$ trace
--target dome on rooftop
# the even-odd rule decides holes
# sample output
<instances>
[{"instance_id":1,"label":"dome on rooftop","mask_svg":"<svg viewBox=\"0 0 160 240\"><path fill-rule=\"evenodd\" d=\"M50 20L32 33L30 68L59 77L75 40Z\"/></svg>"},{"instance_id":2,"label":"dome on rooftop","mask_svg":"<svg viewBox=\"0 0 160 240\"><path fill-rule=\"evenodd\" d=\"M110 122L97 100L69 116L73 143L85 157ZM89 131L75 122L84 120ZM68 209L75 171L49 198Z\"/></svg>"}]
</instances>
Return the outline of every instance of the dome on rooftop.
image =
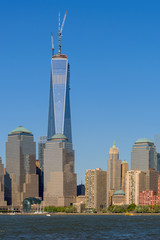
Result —
<instances>
[{"instance_id":1,"label":"dome on rooftop","mask_svg":"<svg viewBox=\"0 0 160 240\"><path fill-rule=\"evenodd\" d=\"M122 163L128 163L125 159Z\"/></svg>"},{"instance_id":2,"label":"dome on rooftop","mask_svg":"<svg viewBox=\"0 0 160 240\"><path fill-rule=\"evenodd\" d=\"M66 136L60 133L59 134L55 134L55 135L51 137L51 140L66 140L67 141L68 140Z\"/></svg>"},{"instance_id":3,"label":"dome on rooftop","mask_svg":"<svg viewBox=\"0 0 160 240\"><path fill-rule=\"evenodd\" d=\"M20 126L10 132L10 134L19 133L24 133L33 134L31 132L22 126Z\"/></svg>"},{"instance_id":4,"label":"dome on rooftop","mask_svg":"<svg viewBox=\"0 0 160 240\"><path fill-rule=\"evenodd\" d=\"M153 145L153 143L150 139L144 138L140 138L142 139L138 139L135 143L152 143Z\"/></svg>"},{"instance_id":5,"label":"dome on rooftop","mask_svg":"<svg viewBox=\"0 0 160 240\"><path fill-rule=\"evenodd\" d=\"M119 190L115 191L113 195L125 195L124 191L122 190Z\"/></svg>"}]
</instances>

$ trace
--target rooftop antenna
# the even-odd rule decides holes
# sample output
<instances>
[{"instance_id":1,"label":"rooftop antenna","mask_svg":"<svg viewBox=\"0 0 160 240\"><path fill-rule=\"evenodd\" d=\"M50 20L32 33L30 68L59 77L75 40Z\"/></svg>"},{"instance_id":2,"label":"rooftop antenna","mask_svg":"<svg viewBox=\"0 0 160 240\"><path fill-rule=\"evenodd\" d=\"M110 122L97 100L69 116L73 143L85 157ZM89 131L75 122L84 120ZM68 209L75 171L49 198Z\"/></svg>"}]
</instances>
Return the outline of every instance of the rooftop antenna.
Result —
<instances>
[{"instance_id":1,"label":"rooftop antenna","mask_svg":"<svg viewBox=\"0 0 160 240\"><path fill-rule=\"evenodd\" d=\"M51 31L51 37L52 49L52 57L54 54L54 46L53 37L53 33Z\"/></svg>"},{"instance_id":2,"label":"rooftop antenna","mask_svg":"<svg viewBox=\"0 0 160 240\"><path fill-rule=\"evenodd\" d=\"M60 12L59 15L59 30L58 34L59 38L59 49L58 54L61 54L61 38L64 25L67 13L67 10L66 10L63 20L61 27L60 26Z\"/></svg>"}]
</instances>

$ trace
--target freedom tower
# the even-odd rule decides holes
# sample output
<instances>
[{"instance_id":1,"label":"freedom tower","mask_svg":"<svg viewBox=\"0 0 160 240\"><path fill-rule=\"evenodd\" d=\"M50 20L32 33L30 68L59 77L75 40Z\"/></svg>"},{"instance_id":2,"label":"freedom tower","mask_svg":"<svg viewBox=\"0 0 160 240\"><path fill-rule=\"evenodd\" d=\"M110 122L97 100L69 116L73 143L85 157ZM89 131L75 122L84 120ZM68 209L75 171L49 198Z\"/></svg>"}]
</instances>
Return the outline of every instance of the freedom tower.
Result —
<instances>
[{"instance_id":1,"label":"freedom tower","mask_svg":"<svg viewBox=\"0 0 160 240\"><path fill-rule=\"evenodd\" d=\"M50 87L49 107L48 126L48 140L45 144L44 153L44 192L43 199L46 206L67 206L71 205L76 202L77 188L77 176L74 170L74 151L72 145L71 123L70 104L70 97L69 93L70 89L70 76L69 65L68 61L67 56L61 53L61 36L66 16L66 12L63 20L61 28L60 25L60 14L59 17L59 49L58 54L54 54L53 36L51 33L52 45L51 72Z\"/></svg>"},{"instance_id":2,"label":"freedom tower","mask_svg":"<svg viewBox=\"0 0 160 240\"><path fill-rule=\"evenodd\" d=\"M70 102L70 76L69 63L66 55L65 54L61 54L61 37L64 24L66 16L66 12L63 20L61 28L60 25L60 14L59 17L59 49L58 54L54 55L53 35L51 33L52 45L52 50L51 67L50 88L49 106L48 125L48 132L47 136L48 140L51 139L52 136L56 134L61 134L65 135L70 143L72 142L71 123Z\"/></svg>"}]
</instances>

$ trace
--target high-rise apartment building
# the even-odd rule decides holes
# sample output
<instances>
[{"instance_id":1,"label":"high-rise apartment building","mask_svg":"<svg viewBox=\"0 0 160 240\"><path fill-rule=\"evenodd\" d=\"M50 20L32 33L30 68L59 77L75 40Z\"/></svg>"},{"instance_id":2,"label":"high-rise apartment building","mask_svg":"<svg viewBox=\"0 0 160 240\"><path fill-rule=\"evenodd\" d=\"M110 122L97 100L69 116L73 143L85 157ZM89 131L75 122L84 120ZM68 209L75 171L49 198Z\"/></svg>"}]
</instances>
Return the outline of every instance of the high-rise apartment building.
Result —
<instances>
[{"instance_id":1,"label":"high-rise apartment building","mask_svg":"<svg viewBox=\"0 0 160 240\"><path fill-rule=\"evenodd\" d=\"M44 202L45 206L67 206L74 203L76 201L77 189L76 179L76 175L74 172L74 152L72 148L72 143L68 142L67 138L63 135L61 134L57 134L52 137L46 144L46 146L44 150L44 196Z\"/></svg>"},{"instance_id":2,"label":"high-rise apartment building","mask_svg":"<svg viewBox=\"0 0 160 240\"><path fill-rule=\"evenodd\" d=\"M151 140L144 138L140 139L138 139L133 146L131 154L131 168L132 170L137 169L142 171L146 171L150 169L151 168L157 170L157 155L156 148L154 144Z\"/></svg>"},{"instance_id":3,"label":"high-rise apartment building","mask_svg":"<svg viewBox=\"0 0 160 240\"><path fill-rule=\"evenodd\" d=\"M132 171L128 171L126 175L125 195L126 197L126 204L131 205L129 204L135 203L137 205L139 204L139 200L140 192L143 192L141 191L146 190L146 173L142 171L136 170L130 170Z\"/></svg>"},{"instance_id":4,"label":"high-rise apartment building","mask_svg":"<svg viewBox=\"0 0 160 240\"><path fill-rule=\"evenodd\" d=\"M94 169L96 170L88 170L86 171L85 182L85 189L86 203L86 207L87 209L91 209L95 208L97 209L102 208L106 208L107 206L107 171L103 171L102 169L98 168Z\"/></svg>"},{"instance_id":5,"label":"high-rise apartment building","mask_svg":"<svg viewBox=\"0 0 160 240\"><path fill-rule=\"evenodd\" d=\"M6 197L8 204L12 204L14 206L20 206L25 198L30 197L38 197L38 177L36 174L36 144L33 140L33 134L29 131L21 126L12 131L8 136L8 141L6 144L6 174L5 179L6 185L6 191L7 195Z\"/></svg>"},{"instance_id":6,"label":"high-rise apartment building","mask_svg":"<svg viewBox=\"0 0 160 240\"><path fill-rule=\"evenodd\" d=\"M128 162L124 160L121 164L121 188L125 193L125 180L126 174L129 169L128 168Z\"/></svg>"}]
</instances>

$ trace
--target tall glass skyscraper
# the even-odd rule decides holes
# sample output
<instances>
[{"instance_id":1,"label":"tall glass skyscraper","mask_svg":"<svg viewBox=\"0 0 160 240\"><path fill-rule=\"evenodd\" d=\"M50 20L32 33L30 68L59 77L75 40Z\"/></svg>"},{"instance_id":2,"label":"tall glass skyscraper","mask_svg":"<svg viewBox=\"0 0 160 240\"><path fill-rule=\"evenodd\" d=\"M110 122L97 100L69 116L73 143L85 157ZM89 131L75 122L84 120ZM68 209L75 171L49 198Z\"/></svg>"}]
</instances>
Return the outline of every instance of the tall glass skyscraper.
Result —
<instances>
[{"instance_id":1,"label":"tall glass skyscraper","mask_svg":"<svg viewBox=\"0 0 160 240\"><path fill-rule=\"evenodd\" d=\"M70 104L70 73L68 60L66 55L61 54L61 36L64 24L66 12L60 29L60 14L59 17L59 49L58 54L55 55L54 52L53 35L51 33L52 45L51 72L50 87L49 108L47 141L44 150L44 192L43 199L46 206L68 206L76 202L77 188L76 190L77 182L77 176L74 170L74 151L72 145L71 123Z\"/></svg>"},{"instance_id":2,"label":"tall glass skyscraper","mask_svg":"<svg viewBox=\"0 0 160 240\"><path fill-rule=\"evenodd\" d=\"M62 54L56 54L58 55L53 55L51 59L51 70L50 89L49 106L48 127L48 132L47 136L48 140L51 139L52 136L56 134L62 134L66 136L68 140L68 142L72 142L71 125L70 101L70 96L69 92L70 88L70 73L68 60L66 55Z\"/></svg>"}]
</instances>

